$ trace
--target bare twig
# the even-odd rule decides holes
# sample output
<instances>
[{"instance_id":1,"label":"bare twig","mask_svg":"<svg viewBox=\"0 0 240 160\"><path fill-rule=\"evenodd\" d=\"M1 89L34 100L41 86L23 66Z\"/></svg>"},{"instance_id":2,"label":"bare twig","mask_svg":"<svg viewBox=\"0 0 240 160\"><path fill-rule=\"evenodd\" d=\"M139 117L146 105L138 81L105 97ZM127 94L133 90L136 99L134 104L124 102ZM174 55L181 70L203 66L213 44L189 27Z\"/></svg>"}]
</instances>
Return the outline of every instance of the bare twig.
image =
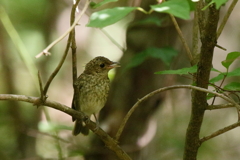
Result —
<instances>
[{"instance_id":1,"label":"bare twig","mask_svg":"<svg viewBox=\"0 0 240 160\"><path fill-rule=\"evenodd\" d=\"M179 27L179 26L174 16L170 14L170 17L175 27L182 42L187 54L189 61L192 62L193 60L192 54L183 35L180 28Z\"/></svg>"},{"instance_id":2,"label":"bare twig","mask_svg":"<svg viewBox=\"0 0 240 160\"><path fill-rule=\"evenodd\" d=\"M217 44L216 43L216 47L218 47L218 48L223 50L226 51L227 51L227 49Z\"/></svg>"},{"instance_id":3,"label":"bare twig","mask_svg":"<svg viewBox=\"0 0 240 160\"><path fill-rule=\"evenodd\" d=\"M200 141L200 144L206 141L222 134L227 132L228 131L232 130L233 129L240 126L240 121L239 121L235 123L226 127L215 132L208 136L204 137L201 139L200 139L199 143Z\"/></svg>"},{"instance_id":4,"label":"bare twig","mask_svg":"<svg viewBox=\"0 0 240 160\"><path fill-rule=\"evenodd\" d=\"M71 32L73 28L77 25L79 21L82 17L87 9L87 8L89 5L90 4L90 0L87 0L85 4L83 9L76 19L71 27L62 35L50 44L50 45L37 55L34 57L38 58L42 56L43 55L49 55L50 53L49 54L49 49L50 49L59 42Z\"/></svg>"},{"instance_id":5,"label":"bare twig","mask_svg":"<svg viewBox=\"0 0 240 160\"><path fill-rule=\"evenodd\" d=\"M44 88L43 93L44 96L48 96L46 95L49 87L52 81L57 74L61 68L65 60L68 53L68 51L70 47L71 41L70 42L71 38L71 33L68 38L67 45L63 56L61 60L56 68L50 76Z\"/></svg>"},{"instance_id":6,"label":"bare twig","mask_svg":"<svg viewBox=\"0 0 240 160\"><path fill-rule=\"evenodd\" d=\"M112 151L117 155L119 159L124 160L131 160L131 159L127 153L117 144L117 141L116 141L112 138L105 132L100 128L97 131L96 128L96 123L95 123L91 121L90 122L86 124L88 128L92 130L105 144L108 149ZM47 106L56 109L65 113L77 119L81 119L85 116L84 115L82 112L76 111L67 106L57 102L49 100L46 100L44 104L44 106ZM22 95L3 94L0 94L0 100L5 100L22 101L34 104L38 99L38 97L33 97Z\"/></svg>"},{"instance_id":7,"label":"bare twig","mask_svg":"<svg viewBox=\"0 0 240 160\"><path fill-rule=\"evenodd\" d=\"M213 110L226 108L230 108L235 107L235 105L231 103L227 103L229 104L214 105L210 105L206 107L208 108L205 109L209 110Z\"/></svg>"},{"instance_id":8,"label":"bare twig","mask_svg":"<svg viewBox=\"0 0 240 160\"><path fill-rule=\"evenodd\" d=\"M116 48L119 48L123 53L125 50L125 48L123 47L113 38L103 29L100 29L105 36L116 46L118 47Z\"/></svg>"},{"instance_id":9,"label":"bare twig","mask_svg":"<svg viewBox=\"0 0 240 160\"><path fill-rule=\"evenodd\" d=\"M217 32L217 39L218 39L222 32L224 28L226 23L227 23L227 21L229 18L235 6L238 1L239 0L233 0L229 8L228 9L227 13L226 14L223 19L222 23L221 23L219 28Z\"/></svg>"},{"instance_id":10,"label":"bare twig","mask_svg":"<svg viewBox=\"0 0 240 160\"><path fill-rule=\"evenodd\" d=\"M134 111L138 108L140 104L156 94L160 93L161 92L174 89L178 89L183 88L192 89L204 92L213 94L229 102L239 109L240 109L240 105L231 99L227 97L222 94L216 92L210 91L210 90L198 87L189 85L175 85L173 86L172 86L161 88L150 93L146 95L142 98L138 100L128 112L126 116L125 116L123 120L115 137L116 141L117 140L119 139L126 124L128 120Z\"/></svg>"},{"instance_id":11,"label":"bare twig","mask_svg":"<svg viewBox=\"0 0 240 160\"><path fill-rule=\"evenodd\" d=\"M41 100L44 101L43 98L44 94L43 96L43 88L41 76L39 70L38 72L38 76L39 86L40 90Z\"/></svg>"}]
</instances>

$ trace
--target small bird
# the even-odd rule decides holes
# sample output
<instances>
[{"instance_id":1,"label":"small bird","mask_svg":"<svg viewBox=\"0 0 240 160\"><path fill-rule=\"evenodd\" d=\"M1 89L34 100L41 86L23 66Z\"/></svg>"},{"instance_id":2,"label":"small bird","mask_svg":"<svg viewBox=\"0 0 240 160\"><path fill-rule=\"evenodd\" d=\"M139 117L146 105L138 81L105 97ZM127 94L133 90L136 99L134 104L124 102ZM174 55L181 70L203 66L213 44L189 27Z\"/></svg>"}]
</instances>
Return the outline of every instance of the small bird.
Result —
<instances>
[{"instance_id":1,"label":"small bird","mask_svg":"<svg viewBox=\"0 0 240 160\"><path fill-rule=\"evenodd\" d=\"M109 70L114 69L112 68L120 67L119 63L110 61L110 60L104 57L100 56L98 56L86 64L84 72L80 75L74 85L76 85L79 91L79 96L77 96L75 92L74 91L74 95L72 103L72 108L78 111L83 111L81 112L85 113L89 118L93 113L97 121L95 114L99 112L104 106L106 102L110 86L110 81L108 77L108 74ZM89 130L85 125L82 120L78 120L77 121L73 116L72 119L74 121L76 120L75 125L72 134L76 136L80 133L84 135L88 135L89 134ZM76 105L76 101L78 97L79 98L79 106Z\"/></svg>"}]
</instances>

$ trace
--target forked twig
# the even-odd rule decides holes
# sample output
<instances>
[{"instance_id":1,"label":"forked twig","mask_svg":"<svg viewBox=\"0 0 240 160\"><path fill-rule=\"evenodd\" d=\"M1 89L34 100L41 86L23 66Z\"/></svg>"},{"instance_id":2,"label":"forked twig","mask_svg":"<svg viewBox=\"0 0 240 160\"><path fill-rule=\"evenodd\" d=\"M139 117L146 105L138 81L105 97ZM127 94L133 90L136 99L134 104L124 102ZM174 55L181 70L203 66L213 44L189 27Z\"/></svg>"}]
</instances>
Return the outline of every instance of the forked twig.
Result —
<instances>
[{"instance_id":1,"label":"forked twig","mask_svg":"<svg viewBox=\"0 0 240 160\"><path fill-rule=\"evenodd\" d=\"M43 55L48 55L50 54L49 51L51 48L59 42L71 32L73 28L77 25L79 21L82 17L90 3L90 0L87 0L85 4L83 9L76 19L71 27L70 28L69 27L67 31L54 41L46 48L41 52L37 55L34 57L38 58L42 56Z\"/></svg>"}]
</instances>

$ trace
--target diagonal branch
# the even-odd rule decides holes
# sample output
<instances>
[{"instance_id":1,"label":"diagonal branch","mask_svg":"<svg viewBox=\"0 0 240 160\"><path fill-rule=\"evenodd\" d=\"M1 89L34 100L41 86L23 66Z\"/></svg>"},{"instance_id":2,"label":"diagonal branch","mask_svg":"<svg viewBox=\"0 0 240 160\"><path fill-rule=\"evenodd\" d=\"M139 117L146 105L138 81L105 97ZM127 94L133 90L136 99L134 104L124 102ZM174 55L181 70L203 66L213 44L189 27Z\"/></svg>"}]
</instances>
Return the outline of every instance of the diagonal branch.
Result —
<instances>
[{"instance_id":1,"label":"diagonal branch","mask_svg":"<svg viewBox=\"0 0 240 160\"><path fill-rule=\"evenodd\" d=\"M225 133L235 128L240 126L240 121L239 121L235 123L219 130L215 132L208 136L204 137L201 139L200 138L200 143L202 143L208 140L220 135Z\"/></svg>"},{"instance_id":2,"label":"diagonal branch","mask_svg":"<svg viewBox=\"0 0 240 160\"><path fill-rule=\"evenodd\" d=\"M89 126L87 127L90 129L103 141L108 149L112 151L117 155L119 159L124 160L131 160L131 159L127 153L117 144L117 142L104 131L100 128L97 131L96 128L96 124L93 122L91 121L85 125ZM67 106L57 102L49 100L46 100L44 104L44 105L55 109L63 112L77 119L81 119L85 116L80 112L76 111ZM3 94L0 94L0 100L5 100L22 101L34 104L38 99L38 97L33 97L22 95Z\"/></svg>"},{"instance_id":3,"label":"diagonal branch","mask_svg":"<svg viewBox=\"0 0 240 160\"><path fill-rule=\"evenodd\" d=\"M84 7L82 11L76 19L71 27L64 33L58 38L53 42L50 45L37 55L34 57L38 58L42 56L43 55L50 55L49 50L55 45L68 35L72 30L77 25L79 21L82 17L87 9L88 5L89 7L90 1L91 0L87 0Z\"/></svg>"},{"instance_id":4,"label":"diagonal branch","mask_svg":"<svg viewBox=\"0 0 240 160\"><path fill-rule=\"evenodd\" d=\"M188 58L191 64L193 61L193 59L192 54L189 48L189 46L188 46L186 41L178 24L174 16L170 14L170 17L177 31L181 41L182 42L187 54Z\"/></svg>"},{"instance_id":5,"label":"diagonal branch","mask_svg":"<svg viewBox=\"0 0 240 160\"><path fill-rule=\"evenodd\" d=\"M125 116L123 120L115 137L116 140L120 140L119 139L126 124L128 120L134 111L138 108L140 104L150 98L156 94L157 94L164 91L175 89L179 89L183 88L197 90L202 92L209 93L213 94L225 100L231 104L238 108L240 108L239 104L235 102L235 101L224 95L216 92L211 91L207 89L194 86L190 85L176 85L172 86L161 88L150 93L146 95L142 98L138 100L128 112L126 116Z\"/></svg>"}]
</instances>

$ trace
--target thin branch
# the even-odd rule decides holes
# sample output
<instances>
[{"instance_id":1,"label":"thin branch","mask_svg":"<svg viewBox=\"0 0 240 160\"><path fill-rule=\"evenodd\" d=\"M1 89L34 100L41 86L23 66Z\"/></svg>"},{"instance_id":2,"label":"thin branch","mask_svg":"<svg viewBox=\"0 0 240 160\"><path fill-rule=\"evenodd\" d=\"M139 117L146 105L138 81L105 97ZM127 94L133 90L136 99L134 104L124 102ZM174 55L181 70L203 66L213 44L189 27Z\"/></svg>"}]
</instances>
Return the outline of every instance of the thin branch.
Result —
<instances>
[{"instance_id":1,"label":"thin branch","mask_svg":"<svg viewBox=\"0 0 240 160\"><path fill-rule=\"evenodd\" d=\"M77 45L76 47L75 32L75 28L73 28L73 30L71 32L71 42L72 46L71 44L72 52L72 71L73 81L74 83L77 79L77 60L76 51ZM73 5L71 12L71 14L70 25L72 25L74 23L75 19L75 12L79 2L80 2L80 0L76 0L78 1Z\"/></svg>"},{"instance_id":2,"label":"thin branch","mask_svg":"<svg viewBox=\"0 0 240 160\"><path fill-rule=\"evenodd\" d=\"M44 101L43 96L44 98L43 89L43 88L41 76L39 70L38 72L38 78L40 91L41 99L41 101Z\"/></svg>"},{"instance_id":3,"label":"thin branch","mask_svg":"<svg viewBox=\"0 0 240 160\"><path fill-rule=\"evenodd\" d=\"M233 10L236 5L236 3L239 1L237 0L233 0L229 8L228 9L228 10L225 16L224 17L222 22L217 32L217 39L218 39L222 32L227 22L227 21L229 18Z\"/></svg>"},{"instance_id":4,"label":"thin branch","mask_svg":"<svg viewBox=\"0 0 240 160\"><path fill-rule=\"evenodd\" d=\"M125 51L125 48L121 46L118 42L107 33L104 29L100 29L105 36L116 46L123 52Z\"/></svg>"},{"instance_id":5,"label":"thin branch","mask_svg":"<svg viewBox=\"0 0 240 160\"><path fill-rule=\"evenodd\" d=\"M210 105L206 107L208 108L205 109L209 110L213 110L226 108L230 108L235 107L235 105L231 103L227 103L229 104L214 105Z\"/></svg>"},{"instance_id":6,"label":"thin branch","mask_svg":"<svg viewBox=\"0 0 240 160\"><path fill-rule=\"evenodd\" d=\"M216 92L210 91L210 90L198 87L189 85L175 85L173 86L172 86L161 88L150 93L146 95L142 98L138 100L128 112L126 116L124 118L115 137L116 140L120 140L119 139L126 124L128 120L134 111L138 108L140 104L156 94L160 93L161 92L174 89L178 89L183 88L192 89L204 92L213 94L223 99L232 104L239 109L240 109L240 108L239 104L234 101L228 97L227 97L222 94Z\"/></svg>"},{"instance_id":7,"label":"thin branch","mask_svg":"<svg viewBox=\"0 0 240 160\"><path fill-rule=\"evenodd\" d=\"M208 136L204 137L199 141L200 143L201 144L206 141L220 135L225 133L235 128L240 126L240 121L237 122L224 128L219 130Z\"/></svg>"},{"instance_id":8,"label":"thin branch","mask_svg":"<svg viewBox=\"0 0 240 160\"><path fill-rule=\"evenodd\" d=\"M216 43L216 47L218 47L218 48L223 50L226 51L227 51L227 49L217 44Z\"/></svg>"},{"instance_id":9,"label":"thin branch","mask_svg":"<svg viewBox=\"0 0 240 160\"><path fill-rule=\"evenodd\" d=\"M89 121L90 122L86 124L88 128L92 130L105 144L108 149L112 151L117 155L119 159L124 160L131 160L131 159L127 153L118 145L116 140L115 140L111 137L104 131L100 128L97 131L96 128L96 123ZM82 119L84 118L84 114L82 112L76 111L65 105L54 101L48 100L46 100L44 104L44 106L47 106L63 112L77 119ZM22 101L34 104L39 98L37 97L33 97L22 95L3 94L0 94L0 100L5 100Z\"/></svg>"},{"instance_id":10,"label":"thin branch","mask_svg":"<svg viewBox=\"0 0 240 160\"><path fill-rule=\"evenodd\" d=\"M59 42L71 32L78 23L80 19L81 19L90 3L90 0L87 0L85 4L83 9L76 19L71 27L62 35L54 41L46 48L40 53L34 57L38 58L41 57L43 55L50 55L49 50L55 45Z\"/></svg>"},{"instance_id":11,"label":"thin branch","mask_svg":"<svg viewBox=\"0 0 240 160\"><path fill-rule=\"evenodd\" d=\"M192 64L193 59L192 54L183 35L180 28L179 27L179 26L174 16L170 14L170 17L175 27L182 42L187 54L189 60Z\"/></svg>"},{"instance_id":12,"label":"thin branch","mask_svg":"<svg viewBox=\"0 0 240 160\"><path fill-rule=\"evenodd\" d=\"M44 96L47 97L47 92L50 85L52 81L57 74L61 68L65 60L68 53L69 47L70 49L71 39L71 34L69 34L69 35L66 48L65 49L63 56L61 60L56 68L50 76L44 88L43 93Z\"/></svg>"}]
</instances>

